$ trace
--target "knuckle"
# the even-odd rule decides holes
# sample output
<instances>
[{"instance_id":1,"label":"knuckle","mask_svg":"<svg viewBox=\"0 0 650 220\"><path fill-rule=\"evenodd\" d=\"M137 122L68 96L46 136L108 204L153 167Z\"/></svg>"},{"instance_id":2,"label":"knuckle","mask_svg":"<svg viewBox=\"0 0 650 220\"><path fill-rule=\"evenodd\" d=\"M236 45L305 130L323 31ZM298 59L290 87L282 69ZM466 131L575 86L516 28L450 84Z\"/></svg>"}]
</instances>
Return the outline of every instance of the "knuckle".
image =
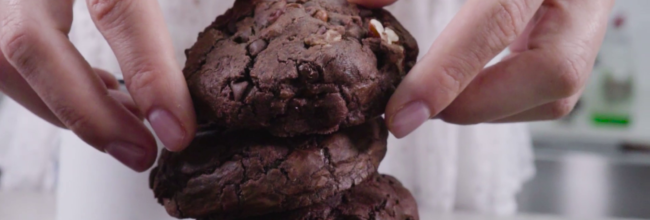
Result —
<instances>
[{"instance_id":1,"label":"knuckle","mask_svg":"<svg viewBox=\"0 0 650 220\"><path fill-rule=\"evenodd\" d=\"M497 3L498 3L494 9L493 15L495 19L493 19L494 23L493 22L494 27L490 27L491 31L496 32L493 36L496 36L496 42L492 44L506 45L515 40L519 34L523 32L526 24L525 16L524 14L526 10L526 1L498 0Z\"/></svg>"},{"instance_id":2,"label":"knuckle","mask_svg":"<svg viewBox=\"0 0 650 220\"><path fill-rule=\"evenodd\" d=\"M557 66L557 71L555 72L556 78L556 87L555 89L559 98L567 98L576 94L581 90L585 79L588 73L587 63L584 59L576 57L569 58L558 61Z\"/></svg>"},{"instance_id":3,"label":"knuckle","mask_svg":"<svg viewBox=\"0 0 650 220\"><path fill-rule=\"evenodd\" d=\"M55 108L54 112L62 123L69 129L76 132L85 132L93 129L89 129L91 124L90 122L90 118L85 116L75 109L70 107L64 106L59 106L61 107Z\"/></svg>"},{"instance_id":4,"label":"knuckle","mask_svg":"<svg viewBox=\"0 0 650 220\"><path fill-rule=\"evenodd\" d=\"M108 25L115 24L120 22L121 14L126 11L129 5L133 1L127 0L87 0L88 10L89 8L90 13L98 24L104 25Z\"/></svg>"},{"instance_id":5,"label":"knuckle","mask_svg":"<svg viewBox=\"0 0 650 220\"><path fill-rule=\"evenodd\" d=\"M442 67L442 69L441 73L442 79L439 81L441 86L444 91L446 91L451 94L457 94L461 92L462 88L461 82L462 74L460 69L454 66L448 66L446 67Z\"/></svg>"},{"instance_id":6,"label":"knuckle","mask_svg":"<svg viewBox=\"0 0 650 220\"><path fill-rule=\"evenodd\" d=\"M2 30L0 32L0 46L5 57L12 62L15 67L21 70L30 67L35 65L29 65L34 62L32 55L35 48L35 43L38 35L36 29L25 20L23 19L16 19L11 18L3 20Z\"/></svg>"},{"instance_id":7,"label":"knuckle","mask_svg":"<svg viewBox=\"0 0 650 220\"><path fill-rule=\"evenodd\" d=\"M128 85L127 86L129 90L132 94L139 94L146 90L150 90L156 83L159 77L155 68L151 67L151 65L147 65L145 64L133 71L133 74L127 74L129 75L126 81Z\"/></svg>"},{"instance_id":8,"label":"knuckle","mask_svg":"<svg viewBox=\"0 0 650 220\"><path fill-rule=\"evenodd\" d=\"M475 72L479 71L471 64L475 62L470 61L477 58L459 58L452 58L447 60L446 64L441 65L441 69L440 74L442 78L437 79L443 90L450 93L456 95L463 91L465 85L473 78ZM475 54L469 57L477 57Z\"/></svg>"},{"instance_id":9,"label":"knuckle","mask_svg":"<svg viewBox=\"0 0 650 220\"><path fill-rule=\"evenodd\" d=\"M575 106L574 102L568 99L563 99L565 100L561 100L551 103L547 113L550 118L553 119L560 119L570 114L573 110Z\"/></svg>"}]
</instances>

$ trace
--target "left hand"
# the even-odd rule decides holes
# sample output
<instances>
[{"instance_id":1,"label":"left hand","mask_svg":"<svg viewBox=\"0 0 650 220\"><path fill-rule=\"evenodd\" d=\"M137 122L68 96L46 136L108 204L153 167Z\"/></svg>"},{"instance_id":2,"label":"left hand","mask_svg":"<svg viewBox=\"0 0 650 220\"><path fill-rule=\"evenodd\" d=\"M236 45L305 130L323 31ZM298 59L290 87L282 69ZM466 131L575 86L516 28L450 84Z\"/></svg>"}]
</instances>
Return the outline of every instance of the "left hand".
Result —
<instances>
[{"instance_id":1,"label":"left hand","mask_svg":"<svg viewBox=\"0 0 650 220\"><path fill-rule=\"evenodd\" d=\"M461 124L512 122L557 119L570 113L582 92L595 60L606 31L609 15L615 0L468 0L424 56L402 82L391 99L386 109L387 123L390 130L398 139L406 136L430 118L438 118L450 123ZM349 0L370 7L381 7L392 3L397 0ZM486 64L508 46L513 53L494 66L484 68Z\"/></svg>"},{"instance_id":2,"label":"left hand","mask_svg":"<svg viewBox=\"0 0 650 220\"><path fill-rule=\"evenodd\" d=\"M141 118L146 117L154 130L167 149L174 151L180 151L187 147L193 138L196 128L196 121L190 95L180 68L176 63L173 45L157 0L87 0L88 9L97 27L111 47L122 69L130 96L118 90L118 82L110 73L97 69L93 69L69 39L68 34L72 27L74 0L0 0L0 90L40 117L57 126L69 129L91 146L112 156L119 161L136 171L142 172L150 168L156 160L157 148L154 137L144 124Z\"/></svg>"}]
</instances>

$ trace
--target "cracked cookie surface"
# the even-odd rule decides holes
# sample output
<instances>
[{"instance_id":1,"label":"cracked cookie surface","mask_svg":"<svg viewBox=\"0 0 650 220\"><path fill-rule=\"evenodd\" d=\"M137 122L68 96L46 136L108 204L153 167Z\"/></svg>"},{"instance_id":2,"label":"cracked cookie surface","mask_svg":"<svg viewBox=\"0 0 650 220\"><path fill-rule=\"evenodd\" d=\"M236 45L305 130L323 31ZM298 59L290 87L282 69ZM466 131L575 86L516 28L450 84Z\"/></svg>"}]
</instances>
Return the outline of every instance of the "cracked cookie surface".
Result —
<instances>
[{"instance_id":1,"label":"cracked cookie surface","mask_svg":"<svg viewBox=\"0 0 650 220\"><path fill-rule=\"evenodd\" d=\"M255 216L295 209L320 203L364 181L375 173L380 162L385 155L388 132L380 117L365 124L341 130L329 135L310 135L287 138L274 137L266 132L235 131L229 132L200 132L191 145L183 152L175 153L163 150L158 166L151 172L150 183L156 197L170 215L181 218L198 218L210 216L216 219L233 219L250 216Z\"/></svg>"},{"instance_id":2,"label":"cracked cookie surface","mask_svg":"<svg viewBox=\"0 0 650 220\"><path fill-rule=\"evenodd\" d=\"M237 129L268 129L273 135L284 137L305 134L329 134L342 128L361 124L383 114L387 102L397 86L416 61L418 51L416 41L387 11L363 9L344 0L238 0L233 7L202 32L194 46L186 51L187 61L184 72L200 121L213 123L222 127ZM382 24L382 29L390 30L391 35L385 38L374 32L372 24Z\"/></svg>"},{"instance_id":3,"label":"cracked cookie surface","mask_svg":"<svg viewBox=\"0 0 650 220\"><path fill-rule=\"evenodd\" d=\"M330 199L323 203L283 213L280 213L250 218L245 220L342 220L418 220L419 218L416 201L411 194L398 180L391 176L375 174L375 175L359 185ZM218 218L205 218L200 220L218 220Z\"/></svg>"}]
</instances>

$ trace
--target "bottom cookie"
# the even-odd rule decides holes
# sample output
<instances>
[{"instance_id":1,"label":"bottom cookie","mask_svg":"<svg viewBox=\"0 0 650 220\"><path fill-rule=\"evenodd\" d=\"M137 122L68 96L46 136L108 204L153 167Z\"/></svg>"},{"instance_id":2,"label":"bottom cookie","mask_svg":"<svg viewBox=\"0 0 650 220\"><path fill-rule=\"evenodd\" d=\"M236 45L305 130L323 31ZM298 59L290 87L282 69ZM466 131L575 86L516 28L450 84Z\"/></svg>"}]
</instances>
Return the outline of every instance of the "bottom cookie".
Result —
<instances>
[{"instance_id":1,"label":"bottom cookie","mask_svg":"<svg viewBox=\"0 0 650 220\"><path fill-rule=\"evenodd\" d=\"M417 206L415 200L409 191L403 187L401 183L392 176L376 174L363 183L320 204L291 211L244 219L247 220L346 220L419 220ZM220 218L204 218L198 220L220 220Z\"/></svg>"}]
</instances>

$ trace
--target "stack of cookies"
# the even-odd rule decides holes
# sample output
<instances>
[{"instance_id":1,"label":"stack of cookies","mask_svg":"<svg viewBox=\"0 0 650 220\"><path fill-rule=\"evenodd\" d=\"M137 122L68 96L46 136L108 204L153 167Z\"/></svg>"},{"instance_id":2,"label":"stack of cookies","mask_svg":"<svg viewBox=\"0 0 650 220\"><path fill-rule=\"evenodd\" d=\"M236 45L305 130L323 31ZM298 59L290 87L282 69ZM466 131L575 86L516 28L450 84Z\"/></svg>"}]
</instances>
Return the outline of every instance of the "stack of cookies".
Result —
<instances>
[{"instance_id":1,"label":"stack of cookies","mask_svg":"<svg viewBox=\"0 0 650 220\"><path fill-rule=\"evenodd\" d=\"M381 117L388 100L401 80L414 65L418 52L416 41L387 11L365 9L342 0L237 0L234 6L202 32L194 46L186 52L188 58L184 72L201 126L194 141L185 151L176 153L163 150L157 167L152 171L150 183L156 197L170 215L180 218L195 218L201 220L234 219L260 220L275 219L298 220L334 219L383 220L418 220L417 206L411 194L393 177L378 174L377 169L386 152L388 132Z\"/></svg>"}]
</instances>

